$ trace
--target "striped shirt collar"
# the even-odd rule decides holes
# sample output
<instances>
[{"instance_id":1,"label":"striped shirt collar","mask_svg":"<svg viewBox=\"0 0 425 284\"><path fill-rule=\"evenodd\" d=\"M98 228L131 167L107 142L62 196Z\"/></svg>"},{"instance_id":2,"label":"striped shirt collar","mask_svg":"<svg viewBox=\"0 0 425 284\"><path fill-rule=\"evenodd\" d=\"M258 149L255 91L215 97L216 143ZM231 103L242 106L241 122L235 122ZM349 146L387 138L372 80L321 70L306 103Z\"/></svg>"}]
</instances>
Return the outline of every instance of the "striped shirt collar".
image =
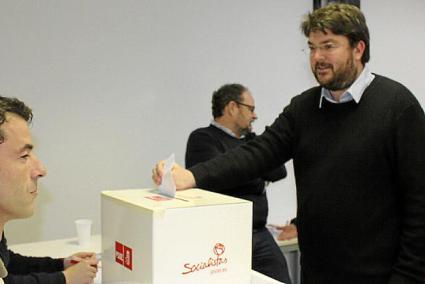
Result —
<instances>
[{"instance_id":1,"label":"striped shirt collar","mask_svg":"<svg viewBox=\"0 0 425 284\"><path fill-rule=\"evenodd\" d=\"M321 108L323 99L324 97L328 101L335 104L340 103L344 103L353 100L357 103L359 102L366 88L368 87L375 77L369 70L368 64L366 64L362 72L355 81L342 95L338 103L332 96L329 90L322 87L321 91L321 95L319 103L319 108Z\"/></svg>"}]
</instances>

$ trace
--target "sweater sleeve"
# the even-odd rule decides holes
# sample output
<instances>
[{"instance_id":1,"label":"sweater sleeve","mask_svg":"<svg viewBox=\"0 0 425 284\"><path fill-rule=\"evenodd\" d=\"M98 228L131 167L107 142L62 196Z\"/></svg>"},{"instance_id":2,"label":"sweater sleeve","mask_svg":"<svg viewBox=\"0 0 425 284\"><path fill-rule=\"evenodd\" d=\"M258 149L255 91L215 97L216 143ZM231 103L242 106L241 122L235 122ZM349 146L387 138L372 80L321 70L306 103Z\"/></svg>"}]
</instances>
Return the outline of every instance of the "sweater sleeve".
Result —
<instances>
[{"instance_id":1,"label":"sweater sleeve","mask_svg":"<svg viewBox=\"0 0 425 284\"><path fill-rule=\"evenodd\" d=\"M65 284L66 282L64 274L62 272L44 273L40 273L31 273L24 275L16 275L11 273L4 279L4 283L7 284Z\"/></svg>"},{"instance_id":2,"label":"sweater sleeve","mask_svg":"<svg viewBox=\"0 0 425 284\"><path fill-rule=\"evenodd\" d=\"M222 155L203 163L198 164L188 169L193 173L197 186L202 188L205 184L213 187L234 186L238 183L246 182L254 178L260 177L267 172L280 166L291 158L292 152L293 133L291 123L290 107L287 107L271 126L266 128L265 132L247 143L229 151Z\"/></svg>"},{"instance_id":3,"label":"sweater sleeve","mask_svg":"<svg viewBox=\"0 0 425 284\"><path fill-rule=\"evenodd\" d=\"M287 176L287 172L285 166L283 165L273 170L268 172L264 175L261 177L266 181L275 182L280 180L286 177Z\"/></svg>"},{"instance_id":4,"label":"sweater sleeve","mask_svg":"<svg viewBox=\"0 0 425 284\"><path fill-rule=\"evenodd\" d=\"M7 284L56 284L65 284L65 278L62 272L63 268L63 259L55 259L48 257L28 257L17 254L9 250L10 256L10 260L7 267L9 275L3 280Z\"/></svg>"},{"instance_id":5,"label":"sweater sleeve","mask_svg":"<svg viewBox=\"0 0 425 284\"><path fill-rule=\"evenodd\" d=\"M185 159L185 164L188 168L193 166L199 163L207 161L216 157L226 152L227 149L218 141L217 137L212 136L206 132L195 131L190 135L187 143ZM287 176L286 166L282 165L264 174L262 177L263 180L274 182L282 179ZM247 141L254 139L255 136L252 132L252 137Z\"/></svg>"},{"instance_id":6,"label":"sweater sleeve","mask_svg":"<svg viewBox=\"0 0 425 284\"><path fill-rule=\"evenodd\" d=\"M285 178L287 175L287 173L285 165L282 165L264 174L261 178L265 181L271 182L275 182ZM256 136L257 135L253 132L251 132L246 135L246 141L249 141L255 138Z\"/></svg>"},{"instance_id":7,"label":"sweater sleeve","mask_svg":"<svg viewBox=\"0 0 425 284\"><path fill-rule=\"evenodd\" d=\"M400 248L398 258L393 268L393 273L389 282L390 284L413 283L423 283L425 278L425 168L425 115L418 102L405 109L397 120L394 139L395 141L396 165L397 175L402 203L402 213L400 243Z\"/></svg>"}]
</instances>

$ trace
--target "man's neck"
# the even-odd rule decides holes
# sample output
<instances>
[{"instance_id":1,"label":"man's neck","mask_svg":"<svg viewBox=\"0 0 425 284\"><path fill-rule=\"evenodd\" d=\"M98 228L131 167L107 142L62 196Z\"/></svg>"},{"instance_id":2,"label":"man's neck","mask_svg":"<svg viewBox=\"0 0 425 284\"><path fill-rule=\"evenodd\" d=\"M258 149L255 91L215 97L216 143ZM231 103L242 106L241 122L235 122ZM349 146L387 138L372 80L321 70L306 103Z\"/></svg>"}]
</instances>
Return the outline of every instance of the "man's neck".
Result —
<instances>
[{"instance_id":1,"label":"man's neck","mask_svg":"<svg viewBox=\"0 0 425 284\"><path fill-rule=\"evenodd\" d=\"M339 90L329 90L330 93L335 101L340 102L341 96L349 89L351 85L355 82L362 72L364 68L364 67L361 63L357 69L356 76L354 80L350 85L343 89Z\"/></svg>"},{"instance_id":2,"label":"man's neck","mask_svg":"<svg viewBox=\"0 0 425 284\"><path fill-rule=\"evenodd\" d=\"M333 99L338 102L340 101L341 97L345 92L348 88L340 90L329 90L330 94L331 94Z\"/></svg>"},{"instance_id":3,"label":"man's neck","mask_svg":"<svg viewBox=\"0 0 425 284\"><path fill-rule=\"evenodd\" d=\"M213 119L217 122L216 123L220 124L220 125L225 127L232 131L233 134L238 138L240 138L241 134L232 122L224 117L224 116Z\"/></svg>"}]
</instances>

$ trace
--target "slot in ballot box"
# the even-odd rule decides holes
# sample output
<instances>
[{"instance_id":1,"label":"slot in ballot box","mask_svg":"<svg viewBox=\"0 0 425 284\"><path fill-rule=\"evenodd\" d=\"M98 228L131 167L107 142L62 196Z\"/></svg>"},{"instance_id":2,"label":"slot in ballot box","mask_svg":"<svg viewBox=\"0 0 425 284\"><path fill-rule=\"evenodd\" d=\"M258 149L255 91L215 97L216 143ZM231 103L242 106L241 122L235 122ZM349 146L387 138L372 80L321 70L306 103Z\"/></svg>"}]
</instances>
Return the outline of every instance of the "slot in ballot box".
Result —
<instances>
[{"instance_id":1,"label":"slot in ballot box","mask_svg":"<svg viewBox=\"0 0 425 284\"><path fill-rule=\"evenodd\" d=\"M122 282L135 283L164 284L177 283L194 284L225 283L234 284L249 284L251 280L252 213L252 202L198 189L193 189L177 192L176 198L170 198L159 194L157 190L150 189L111 190L102 192L102 283L118 283Z\"/></svg>"}]
</instances>

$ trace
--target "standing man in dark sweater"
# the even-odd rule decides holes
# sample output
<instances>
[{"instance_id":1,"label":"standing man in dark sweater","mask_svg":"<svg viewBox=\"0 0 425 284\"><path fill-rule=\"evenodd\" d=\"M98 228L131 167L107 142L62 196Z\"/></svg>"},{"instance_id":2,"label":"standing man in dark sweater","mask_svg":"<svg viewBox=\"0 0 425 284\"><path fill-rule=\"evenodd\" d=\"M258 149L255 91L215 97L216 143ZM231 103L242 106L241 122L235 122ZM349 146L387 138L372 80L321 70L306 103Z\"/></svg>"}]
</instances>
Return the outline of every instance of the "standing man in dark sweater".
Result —
<instances>
[{"instance_id":1,"label":"standing man in dark sweater","mask_svg":"<svg viewBox=\"0 0 425 284\"><path fill-rule=\"evenodd\" d=\"M295 97L270 127L261 135L239 148L187 170L177 165L173 169L174 178L179 189L209 184L219 188L256 177L293 158L296 179L298 208L297 219L298 237L301 254L302 279L304 284L423 284L425 279L425 115L419 103L410 91L398 82L370 72L366 64L369 60L369 34L364 15L354 6L343 4L332 4L308 14L301 26L308 39L310 62L313 73L320 85L312 88ZM163 162L154 167L153 179L157 182L161 181Z\"/></svg>"},{"instance_id":2,"label":"standing man in dark sweater","mask_svg":"<svg viewBox=\"0 0 425 284\"><path fill-rule=\"evenodd\" d=\"M6 240L3 232L5 224L10 220L30 217L34 211L36 198L38 194L37 180L47 174L46 169L33 152L33 145L28 125L32 119L32 110L19 100L0 96L0 257L7 271L2 270L4 283L9 284L91 284L97 272L97 261L94 253L77 253L65 259L55 259L48 257L29 257L20 255L8 250Z\"/></svg>"},{"instance_id":3,"label":"standing man in dark sweater","mask_svg":"<svg viewBox=\"0 0 425 284\"><path fill-rule=\"evenodd\" d=\"M197 164L211 159L243 144L256 136L252 131L252 123L257 119L254 100L249 90L240 84L229 84L223 86L213 93L212 102L212 112L214 119L208 127L198 129L191 133L188 140L186 152L186 167L191 167ZM253 225L252 248L252 269L275 279L289 284L290 280L286 260L269 231L265 227L268 214L268 203L265 188L265 181L273 182L286 177L286 170L284 166L280 166L275 169L257 178L230 187L218 188L206 183L202 188L212 191L245 199L253 202Z\"/></svg>"}]
</instances>

